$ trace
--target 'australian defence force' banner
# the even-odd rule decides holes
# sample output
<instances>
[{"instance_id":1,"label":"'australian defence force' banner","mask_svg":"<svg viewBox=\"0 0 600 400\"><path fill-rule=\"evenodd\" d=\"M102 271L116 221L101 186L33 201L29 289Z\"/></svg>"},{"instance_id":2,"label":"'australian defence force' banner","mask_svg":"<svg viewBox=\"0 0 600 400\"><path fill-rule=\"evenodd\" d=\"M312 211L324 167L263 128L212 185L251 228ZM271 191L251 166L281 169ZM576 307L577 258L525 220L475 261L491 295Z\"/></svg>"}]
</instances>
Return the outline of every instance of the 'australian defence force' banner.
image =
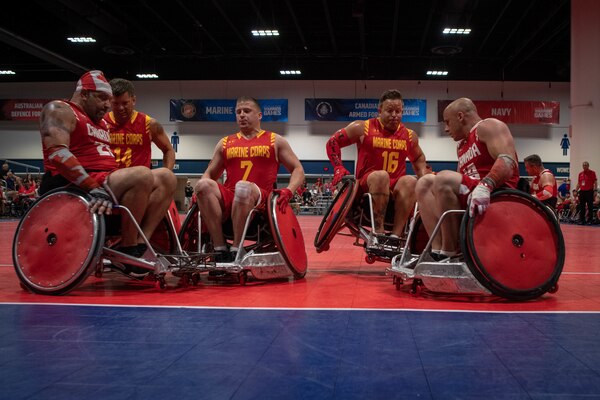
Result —
<instances>
[{"instance_id":1,"label":"'australian defence force' banner","mask_svg":"<svg viewBox=\"0 0 600 400\"><path fill-rule=\"evenodd\" d=\"M38 121L40 117L44 105L52 99L0 99L0 120L7 121Z\"/></svg>"},{"instance_id":2,"label":"'australian defence force' banner","mask_svg":"<svg viewBox=\"0 0 600 400\"><path fill-rule=\"evenodd\" d=\"M170 99L170 121L212 121L235 122L235 111L236 99L218 99L214 100L210 99ZM288 122L288 99L257 99L262 109L262 122Z\"/></svg>"},{"instance_id":3,"label":"'australian defence force' banner","mask_svg":"<svg viewBox=\"0 0 600 400\"><path fill-rule=\"evenodd\" d=\"M342 99L320 98L305 99L305 120L328 121L346 121L363 120L376 117L378 116L378 99ZM426 122L426 100L422 99L404 99L404 104L402 122Z\"/></svg>"}]
</instances>

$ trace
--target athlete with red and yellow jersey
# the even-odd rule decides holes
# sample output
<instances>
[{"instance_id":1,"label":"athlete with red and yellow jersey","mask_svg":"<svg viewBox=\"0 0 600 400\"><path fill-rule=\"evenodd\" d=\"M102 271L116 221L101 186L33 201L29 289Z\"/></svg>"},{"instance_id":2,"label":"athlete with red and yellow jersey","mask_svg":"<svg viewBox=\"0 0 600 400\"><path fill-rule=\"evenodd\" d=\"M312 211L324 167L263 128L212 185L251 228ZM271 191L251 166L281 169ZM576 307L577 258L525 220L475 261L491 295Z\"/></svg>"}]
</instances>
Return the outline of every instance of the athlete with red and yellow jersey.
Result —
<instances>
[{"instance_id":1,"label":"athlete with red and yellow jersey","mask_svg":"<svg viewBox=\"0 0 600 400\"><path fill-rule=\"evenodd\" d=\"M241 238L247 217L254 207L265 207L269 194L275 187L279 166L283 165L291 174L288 186L279 192L278 207L284 209L296 190L304 180L304 169L286 139L277 134L260 129L262 114L259 103L253 98L244 96L237 99L235 108L236 118L240 131L221 139L216 146L213 157L203 176L196 184L197 201L203 220L210 235L216 252L215 262L232 262L240 246ZM234 235L232 248L228 249L221 226L228 218L232 219ZM216 181L226 171L226 181L222 184Z\"/></svg>"},{"instance_id":2,"label":"athlete with red and yellow jersey","mask_svg":"<svg viewBox=\"0 0 600 400\"><path fill-rule=\"evenodd\" d=\"M425 156L419 145L418 137L415 132L407 128L401 123L403 104L401 93L396 90L388 90L381 96L378 107L378 117L367 120L354 121L344 128L334 133L327 143L326 148L328 156L334 168L333 186L337 184L344 175L350 174L342 165L340 148L356 144L358 151L356 177L363 193L369 192L372 197L376 233L384 234L384 219L390 195L394 202L394 224L391 234L399 238L409 214L417 199L414 191L417 180L411 176L406 176L406 159L410 160L418 178L427 173Z\"/></svg>"}]
</instances>

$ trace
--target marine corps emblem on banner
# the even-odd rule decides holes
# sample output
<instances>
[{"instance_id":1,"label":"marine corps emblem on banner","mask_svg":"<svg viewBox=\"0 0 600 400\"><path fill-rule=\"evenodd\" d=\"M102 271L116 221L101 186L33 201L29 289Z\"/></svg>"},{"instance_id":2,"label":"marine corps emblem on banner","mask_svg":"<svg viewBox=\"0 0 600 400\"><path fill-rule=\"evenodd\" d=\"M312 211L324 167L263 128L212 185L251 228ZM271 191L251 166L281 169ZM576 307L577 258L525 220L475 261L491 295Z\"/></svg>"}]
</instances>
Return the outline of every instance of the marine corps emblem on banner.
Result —
<instances>
[{"instance_id":1,"label":"marine corps emblem on banner","mask_svg":"<svg viewBox=\"0 0 600 400\"><path fill-rule=\"evenodd\" d=\"M326 102L320 102L317 106L315 110L317 115L321 118L327 118L328 114L332 113L332 107L330 103Z\"/></svg>"},{"instance_id":2,"label":"marine corps emblem on banner","mask_svg":"<svg viewBox=\"0 0 600 400\"><path fill-rule=\"evenodd\" d=\"M189 119L193 118L196 114L196 106L191 102L187 102L183 104L181 108L181 112L182 116Z\"/></svg>"}]
</instances>

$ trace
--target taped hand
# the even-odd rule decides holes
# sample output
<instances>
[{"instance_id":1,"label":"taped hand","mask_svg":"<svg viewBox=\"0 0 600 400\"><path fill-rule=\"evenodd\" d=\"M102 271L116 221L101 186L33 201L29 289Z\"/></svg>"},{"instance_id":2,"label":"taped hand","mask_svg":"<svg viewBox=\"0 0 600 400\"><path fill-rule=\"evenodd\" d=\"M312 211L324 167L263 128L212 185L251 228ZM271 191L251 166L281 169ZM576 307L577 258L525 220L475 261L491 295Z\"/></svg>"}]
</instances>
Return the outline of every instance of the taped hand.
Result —
<instances>
[{"instance_id":1,"label":"taped hand","mask_svg":"<svg viewBox=\"0 0 600 400\"><path fill-rule=\"evenodd\" d=\"M282 213L285 213L289 202L292 198L294 194L287 188L283 188L285 189L277 189L273 191L279 195L277 201L277 206Z\"/></svg>"},{"instance_id":2,"label":"taped hand","mask_svg":"<svg viewBox=\"0 0 600 400\"><path fill-rule=\"evenodd\" d=\"M491 189L484 184L480 183L475 188L469 197L469 216L473 217L476 213L483 214L490 205L490 199Z\"/></svg>"},{"instance_id":3,"label":"taped hand","mask_svg":"<svg viewBox=\"0 0 600 400\"><path fill-rule=\"evenodd\" d=\"M339 183L344 176L349 175L350 175L350 173L347 169L340 165L334 167L334 174L332 182L332 185L335 186Z\"/></svg>"}]
</instances>

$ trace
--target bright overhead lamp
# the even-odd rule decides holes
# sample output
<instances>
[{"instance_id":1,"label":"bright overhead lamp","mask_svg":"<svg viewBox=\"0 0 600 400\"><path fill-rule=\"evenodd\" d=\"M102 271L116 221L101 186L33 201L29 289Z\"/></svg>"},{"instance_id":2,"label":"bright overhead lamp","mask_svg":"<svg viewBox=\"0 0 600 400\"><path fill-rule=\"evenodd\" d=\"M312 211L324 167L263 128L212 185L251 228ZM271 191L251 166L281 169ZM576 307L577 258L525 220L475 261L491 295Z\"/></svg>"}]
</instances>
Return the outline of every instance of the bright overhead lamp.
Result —
<instances>
[{"instance_id":1,"label":"bright overhead lamp","mask_svg":"<svg viewBox=\"0 0 600 400\"><path fill-rule=\"evenodd\" d=\"M266 30L253 30L251 31L253 36L279 36L279 34L278 30L268 29Z\"/></svg>"},{"instance_id":2,"label":"bright overhead lamp","mask_svg":"<svg viewBox=\"0 0 600 400\"><path fill-rule=\"evenodd\" d=\"M16 73L14 71L10 70L0 70L0 75L15 75Z\"/></svg>"},{"instance_id":3,"label":"bright overhead lamp","mask_svg":"<svg viewBox=\"0 0 600 400\"><path fill-rule=\"evenodd\" d=\"M443 34L460 35L468 35L471 33L471 29L469 28L446 28L443 30Z\"/></svg>"},{"instance_id":4,"label":"bright overhead lamp","mask_svg":"<svg viewBox=\"0 0 600 400\"><path fill-rule=\"evenodd\" d=\"M448 71L438 70L429 70L425 73L429 76L444 76L448 75Z\"/></svg>"},{"instance_id":5,"label":"bright overhead lamp","mask_svg":"<svg viewBox=\"0 0 600 400\"><path fill-rule=\"evenodd\" d=\"M153 73L141 73L136 75L138 78L145 79L157 79L159 76L157 74Z\"/></svg>"},{"instance_id":6,"label":"bright overhead lamp","mask_svg":"<svg viewBox=\"0 0 600 400\"><path fill-rule=\"evenodd\" d=\"M69 37L66 39L73 43L93 43L97 41L94 38L90 37Z\"/></svg>"},{"instance_id":7,"label":"bright overhead lamp","mask_svg":"<svg viewBox=\"0 0 600 400\"><path fill-rule=\"evenodd\" d=\"M301 71L299 70L280 70L280 74L283 75L301 75Z\"/></svg>"}]
</instances>

